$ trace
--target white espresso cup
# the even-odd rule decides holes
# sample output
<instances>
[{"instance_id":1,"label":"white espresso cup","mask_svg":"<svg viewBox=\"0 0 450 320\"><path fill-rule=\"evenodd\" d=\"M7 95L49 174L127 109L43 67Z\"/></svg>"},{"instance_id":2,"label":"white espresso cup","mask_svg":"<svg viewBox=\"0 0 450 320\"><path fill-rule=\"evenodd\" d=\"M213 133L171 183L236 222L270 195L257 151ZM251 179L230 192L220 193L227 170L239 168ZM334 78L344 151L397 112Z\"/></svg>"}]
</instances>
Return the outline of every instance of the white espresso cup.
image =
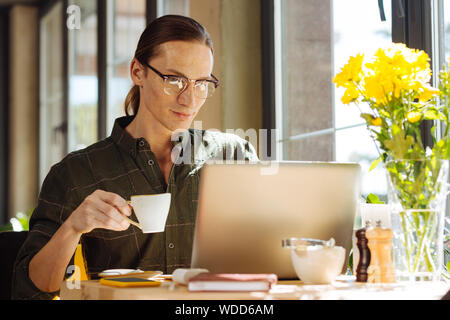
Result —
<instances>
[{"instance_id":1,"label":"white espresso cup","mask_svg":"<svg viewBox=\"0 0 450 320\"><path fill-rule=\"evenodd\" d=\"M163 194L140 195L132 195L130 203L138 220L143 233L151 233L164 232L166 222L170 207L171 199L171 193L161 193Z\"/></svg>"}]
</instances>

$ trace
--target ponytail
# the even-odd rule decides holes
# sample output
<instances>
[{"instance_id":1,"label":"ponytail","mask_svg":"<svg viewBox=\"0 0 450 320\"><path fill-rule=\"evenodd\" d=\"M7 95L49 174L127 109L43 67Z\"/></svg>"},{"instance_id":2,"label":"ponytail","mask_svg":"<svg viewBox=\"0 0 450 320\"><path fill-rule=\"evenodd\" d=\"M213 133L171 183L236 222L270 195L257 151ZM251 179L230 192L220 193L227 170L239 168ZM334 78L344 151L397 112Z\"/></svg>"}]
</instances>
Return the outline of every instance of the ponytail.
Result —
<instances>
[{"instance_id":1,"label":"ponytail","mask_svg":"<svg viewBox=\"0 0 450 320\"><path fill-rule=\"evenodd\" d=\"M140 101L140 97L139 86L135 85L130 89L130 90L127 95L125 100L124 107L125 114L128 116L132 115L136 115L138 111ZM132 112L130 114L130 108Z\"/></svg>"}]
</instances>

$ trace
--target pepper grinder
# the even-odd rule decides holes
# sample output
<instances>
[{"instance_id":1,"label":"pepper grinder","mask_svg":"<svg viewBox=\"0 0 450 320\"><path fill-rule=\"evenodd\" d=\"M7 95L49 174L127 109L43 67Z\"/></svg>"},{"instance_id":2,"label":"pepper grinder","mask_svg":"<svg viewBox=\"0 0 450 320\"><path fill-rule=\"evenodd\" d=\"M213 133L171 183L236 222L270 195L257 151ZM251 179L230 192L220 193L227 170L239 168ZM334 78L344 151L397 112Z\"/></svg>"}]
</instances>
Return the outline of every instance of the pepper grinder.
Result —
<instances>
[{"instance_id":1,"label":"pepper grinder","mask_svg":"<svg viewBox=\"0 0 450 320\"><path fill-rule=\"evenodd\" d=\"M393 265L391 256L392 248L392 230L388 228L382 228L380 220L377 220L375 228L371 228L366 231L366 235L371 256L370 260L370 264L367 271L368 275L367 282L376 283L390 283L395 282L395 271Z\"/></svg>"},{"instance_id":2,"label":"pepper grinder","mask_svg":"<svg viewBox=\"0 0 450 320\"><path fill-rule=\"evenodd\" d=\"M366 236L366 232L370 227L371 223L368 219L365 223L365 227L361 228L356 231L355 235L357 239L357 247L359 251L359 262L357 266L356 273L356 282L367 282L368 275L367 271L369 266L371 257L370 252L368 245L368 240Z\"/></svg>"}]
</instances>

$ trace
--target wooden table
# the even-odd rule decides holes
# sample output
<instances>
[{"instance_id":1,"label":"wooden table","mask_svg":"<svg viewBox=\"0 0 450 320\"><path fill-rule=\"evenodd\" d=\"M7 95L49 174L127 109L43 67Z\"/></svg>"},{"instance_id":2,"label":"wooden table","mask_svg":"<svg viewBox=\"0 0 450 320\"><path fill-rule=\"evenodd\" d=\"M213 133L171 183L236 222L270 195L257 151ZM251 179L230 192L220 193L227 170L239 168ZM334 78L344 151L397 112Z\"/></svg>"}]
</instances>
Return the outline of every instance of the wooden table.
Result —
<instances>
[{"instance_id":1,"label":"wooden table","mask_svg":"<svg viewBox=\"0 0 450 320\"><path fill-rule=\"evenodd\" d=\"M73 283L63 283L60 292L60 299L65 300L265 300L269 299L276 300L395 300L437 300L442 298L450 288L450 283L442 282L415 284L398 283L390 284L364 284L355 282L353 276L340 276L330 285L306 285L299 281L280 281L268 292L189 292L186 286L168 282L163 283L160 287L119 288L101 285L97 280L80 281L78 290Z\"/></svg>"}]
</instances>

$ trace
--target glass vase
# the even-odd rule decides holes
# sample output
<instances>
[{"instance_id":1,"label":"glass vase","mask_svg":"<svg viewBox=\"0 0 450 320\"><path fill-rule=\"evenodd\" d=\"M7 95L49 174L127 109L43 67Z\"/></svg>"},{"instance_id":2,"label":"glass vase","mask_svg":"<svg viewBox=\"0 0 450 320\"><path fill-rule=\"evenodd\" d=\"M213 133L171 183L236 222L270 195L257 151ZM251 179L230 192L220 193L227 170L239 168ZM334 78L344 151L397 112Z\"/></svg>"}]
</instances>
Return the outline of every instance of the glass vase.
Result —
<instances>
[{"instance_id":1,"label":"glass vase","mask_svg":"<svg viewBox=\"0 0 450 320\"><path fill-rule=\"evenodd\" d=\"M449 164L447 160L431 159L421 160L393 160L385 163L388 177L388 200L390 208L393 235L392 244L393 260L397 281L438 281L441 275L443 262L443 240L445 211L448 186L448 174Z\"/></svg>"}]
</instances>

